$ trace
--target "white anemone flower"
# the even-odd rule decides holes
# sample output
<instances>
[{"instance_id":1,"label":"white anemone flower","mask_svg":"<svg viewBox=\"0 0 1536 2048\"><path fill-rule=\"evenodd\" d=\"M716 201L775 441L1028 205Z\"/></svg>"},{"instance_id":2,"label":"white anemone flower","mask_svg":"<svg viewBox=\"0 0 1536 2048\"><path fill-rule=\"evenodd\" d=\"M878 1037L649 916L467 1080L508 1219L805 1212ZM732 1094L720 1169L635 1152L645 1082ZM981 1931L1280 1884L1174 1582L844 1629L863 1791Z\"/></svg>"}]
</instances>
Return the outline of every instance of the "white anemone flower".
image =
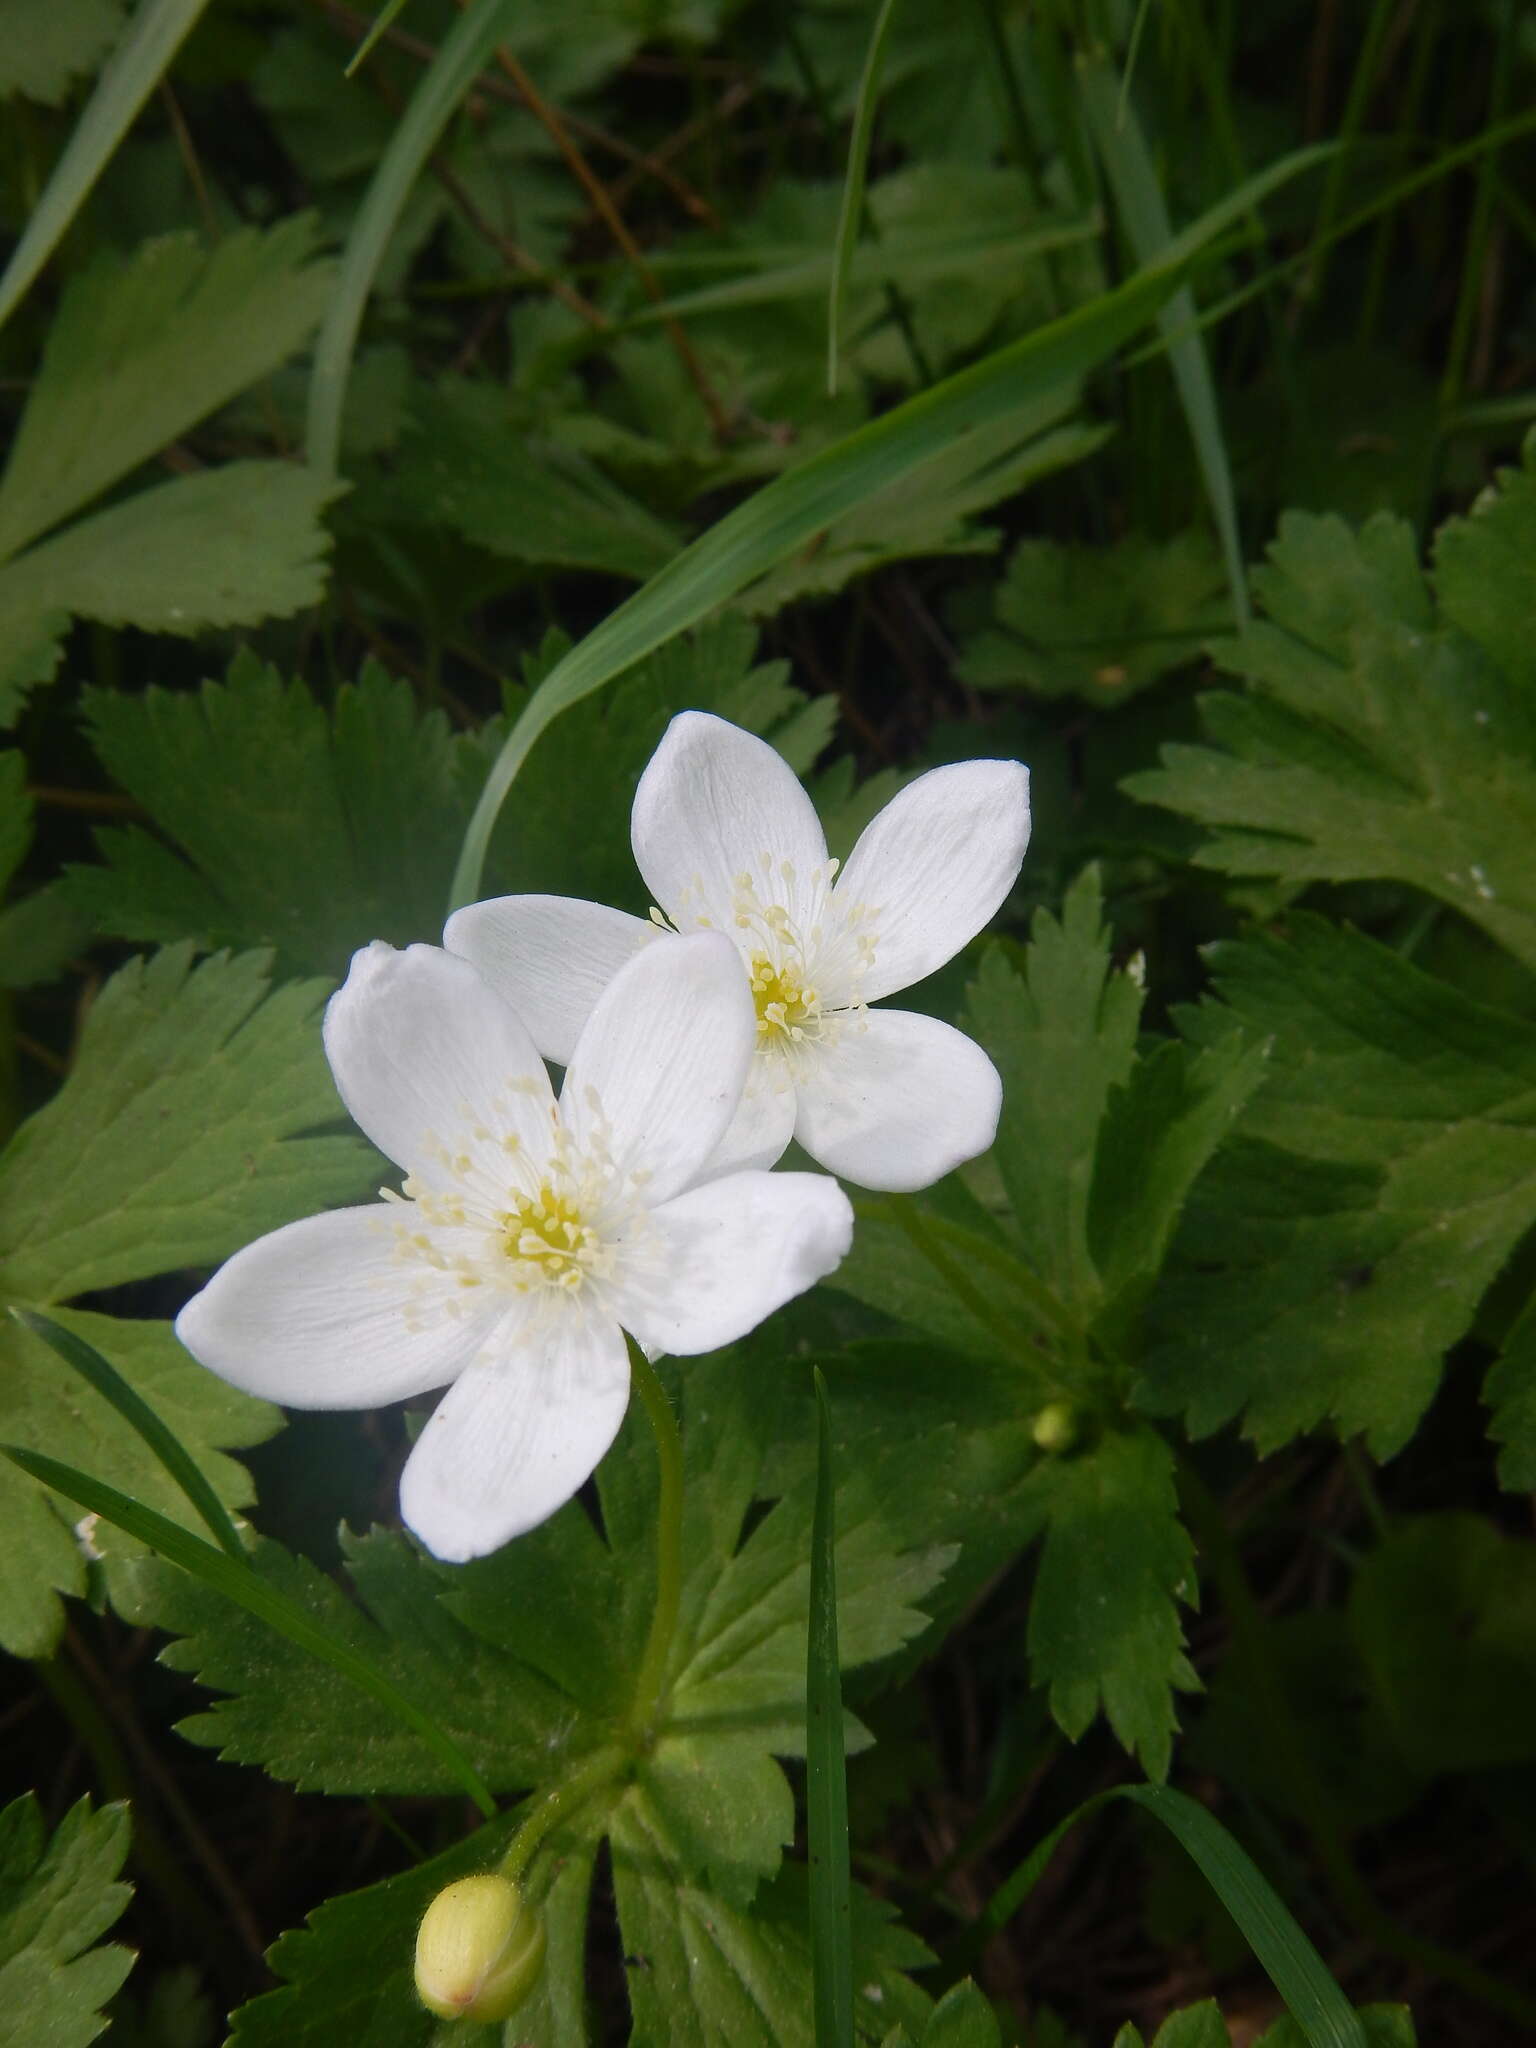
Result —
<instances>
[{"instance_id":1,"label":"white anemone flower","mask_svg":"<svg viewBox=\"0 0 1536 2048\"><path fill-rule=\"evenodd\" d=\"M406 1173L402 1193L290 1224L240 1250L181 1312L176 1332L193 1356L238 1387L295 1408L371 1407L448 1386L411 1452L401 1481L401 1514L431 1552L455 1562L486 1553L544 1520L588 1477L616 1435L630 1395L626 1330L650 1353L701 1354L733 1341L836 1267L851 1243L852 1211L837 1183L819 1174L748 1172L694 1186L734 1114L753 1055L756 1019L732 948L722 936L704 935L638 957L611 981L578 1036L558 1103L539 1053L520 1019L467 962L434 947L373 944L359 953L325 1016L325 1047L344 1105L368 1137Z\"/></svg>"},{"instance_id":2,"label":"white anemone flower","mask_svg":"<svg viewBox=\"0 0 1536 2048\"><path fill-rule=\"evenodd\" d=\"M633 854L656 907L650 923L596 903L542 895L509 896L467 906L449 919L443 943L472 962L525 1019L544 1055L565 1062L600 992L626 961L676 934L723 931L737 947L755 1004L758 1054L738 1113L710 1170L772 1165L794 1137L815 1160L852 1183L893 1192L922 1188L991 1146L1002 1100L999 1076L985 1053L960 1031L920 1013L866 1007L941 967L991 920L1017 877L1030 834L1028 770L1015 760L976 760L931 770L910 783L869 824L839 874L810 799L784 759L766 742L714 716L689 711L675 717L640 781L632 813Z\"/></svg>"}]
</instances>

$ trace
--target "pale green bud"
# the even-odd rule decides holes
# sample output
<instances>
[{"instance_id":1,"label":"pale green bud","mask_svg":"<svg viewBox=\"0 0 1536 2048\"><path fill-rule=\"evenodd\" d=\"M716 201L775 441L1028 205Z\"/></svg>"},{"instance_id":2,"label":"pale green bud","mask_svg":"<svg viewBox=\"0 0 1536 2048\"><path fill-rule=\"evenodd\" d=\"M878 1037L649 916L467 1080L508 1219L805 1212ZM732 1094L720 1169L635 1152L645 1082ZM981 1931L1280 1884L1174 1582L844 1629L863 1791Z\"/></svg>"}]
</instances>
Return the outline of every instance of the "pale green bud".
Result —
<instances>
[{"instance_id":1,"label":"pale green bud","mask_svg":"<svg viewBox=\"0 0 1536 2048\"><path fill-rule=\"evenodd\" d=\"M1071 1450L1077 1443L1079 1435L1079 1417L1068 1402L1054 1402L1041 1409L1034 1419L1031 1433L1037 1447L1048 1454L1059 1455Z\"/></svg>"},{"instance_id":2,"label":"pale green bud","mask_svg":"<svg viewBox=\"0 0 1536 2048\"><path fill-rule=\"evenodd\" d=\"M522 2004L537 1983L543 1964L546 1936L541 1918L525 1904L518 1887L502 1875L486 1874L457 1880L439 1893L428 1908L417 1933L414 1979L421 2001L441 2018L493 2022L505 2019Z\"/></svg>"}]
</instances>

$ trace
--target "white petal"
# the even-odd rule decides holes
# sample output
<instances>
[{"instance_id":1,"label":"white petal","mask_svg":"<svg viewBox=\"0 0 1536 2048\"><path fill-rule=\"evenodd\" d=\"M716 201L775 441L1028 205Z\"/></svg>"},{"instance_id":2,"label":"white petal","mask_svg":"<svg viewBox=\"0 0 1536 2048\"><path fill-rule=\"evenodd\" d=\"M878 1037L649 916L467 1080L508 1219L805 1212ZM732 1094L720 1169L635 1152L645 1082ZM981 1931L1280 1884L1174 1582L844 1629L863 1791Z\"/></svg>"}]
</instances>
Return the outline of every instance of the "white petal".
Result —
<instances>
[{"instance_id":1,"label":"white petal","mask_svg":"<svg viewBox=\"0 0 1536 2048\"><path fill-rule=\"evenodd\" d=\"M520 895L487 900L466 906L449 918L443 935L446 950L469 961L487 983L522 1019L543 1057L567 1066L580 1032L604 987L635 952L661 935L655 925L612 908L583 900L543 895Z\"/></svg>"},{"instance_id":2,"label":"white petal","mask_svg":"<svg viewBox=\"0 0 1536 2048\"><path fill-rule=\"evenodd\" d=\"M572 1056L561 1097L561 1120L584 1146L599 1139L623 1173L644 1173L643 1200L663 1202L694 1179L725 1133L739 1102L756 1043L756 1018L749 987L735 948L720 934L699 934L646 948L623 967L600 998Z\"/></svg>"},{"instance_id":3,"label":"white petal","mask_svg":"<svg viewBox=\"0 0 1536 2048\"><path fill-rule=\"evenodd\" d=\"M504 1355L479 1359L458 1379L426 1423L403 1471L400 1498L404 1520L434 1555L455 1562L486 1554L549 1518L586 1480L610 1445L624 1417L629 1393L629 1363L624 1339L616 1323L559 1306Z\"/></svg>"},{"instance_id":4,"label":"white petal","mask_svg":"<svg viewBox=\"0 0 1536 2048\"><path fill-rule=\"evenodd\" d=\"M856 1184L883 1191L911 1191L928 1185L993 1144L1001 1102L1001 1082L992 1061L970 1038L927 1015L878 1009L846 1024L837 1040L804 1061L799 1080L796 1138L807 1153L831 1171Z\"/></svg>"},{"instance_id":5,"label":"white petal","mask_svg":"<svg viewBox=\"0 0 1536 2048\"><path fill-rule=\"evenodd\" d=\"M711 1154L700 1178L718 1179L732 1173L770 1168L781 1158L792 1138L796 1114L796 1097L793 1082L783 1062L771 1053L759 1053L752 1061L740 1104L719 1144Z\"/></svg>"},{"instance_id":6,"label":"white petal","mask_svg":"<svg viewBox=\"0 0 1536 2048\"><path fill-rule=\"evenodd\" d=\"M431 946L413 945L401 953L379 940L355 955L347 980L327 1006L324 1035L327 1055L346 1109L376 1146L399 1165L433 1186L445 1179L433 1158L443 1148L476 1151L483 1143L493 1159L500 1139L516 1138L539 1162L548 1155L553 1097L547 1073L525 1026L467 962ZM477 1128L489 1136L477 1141L470 1135Z\"/></svg>"},{"instance_id":7,"label":"white petal","mask_svg":"<svg viewBox=\"0 0 1536 2048\"><path fill-rule=\"evenodd\" d=\"M296 1408L343 1409L380 1405L447 1384L473 1356L486 1322L444 1311L441 1284L426 1266L406 1266L395 1257L396 1204L377 1203L297 1221L251 1243L231 1258L184 1308L176 1320L176 1333L194 1358L244 1391ZM439 1286L436 1298L417 1295L422 1276Z\"/></svg>"},{"instance_id":8,"label":"white petal","mask_svg":"<svg viewBox=\"0 0 1536 2048\"><path fill-rule=\"evenodd\" d=\"M701 917L720 928L728 923L736 876L746 871L761 886L763 856L778 880L786 863L800 875L827 861L825 838L813 805L785 760L766 742L710 714L689 711L675 717L639 781L632 816L632 843L638 867L657 905L685 931L697 929Z\"/></svg>"},{"instance_id":9,"label":"white petal","mask_svg":"<svg viewBox=\"0 0 1536 2048\"><path fill-rule=\"evenodd\" d=\"M867 826L839 876L833 894L833 905L868 904L875 913L875 954L858 992L871 1002L927 976L955 954L990 921L1014 884L1028 843L1030 826L1028 771L1020 762L980 759L931 770L903 789Z\"/></svg>"},{"instance_id":10,"label":"white petal","mask_svg":"<svg viewBox=\"0 0 1536 2048\"><path fill-rule=\"evenodd\" d=\"M652 1213L649 1222L660 1235L649 1277L623 1281L616 1302L621 1319L648 1351L694 1356L741 1338L776 1309L834 1270L850 1248L853 1224L852 1206L834 1180L819 1174L748 1172L710 1183L675 1198Z\"/></svg>"}]
</instances>

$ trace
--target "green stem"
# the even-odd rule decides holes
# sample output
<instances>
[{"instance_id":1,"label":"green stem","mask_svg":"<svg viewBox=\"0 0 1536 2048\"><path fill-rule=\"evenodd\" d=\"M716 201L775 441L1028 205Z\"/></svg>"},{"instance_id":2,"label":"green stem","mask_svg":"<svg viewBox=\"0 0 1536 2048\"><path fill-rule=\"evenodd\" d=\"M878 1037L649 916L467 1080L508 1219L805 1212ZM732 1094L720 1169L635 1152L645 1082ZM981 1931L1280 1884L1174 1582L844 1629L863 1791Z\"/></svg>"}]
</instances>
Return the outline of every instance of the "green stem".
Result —
<instances>
[{"instance_id":1,"label":"green stem","mask_svg":"<svg viewBox=\"0 0 1536 2048\"><path fill-rule=\"evenodd\" d=\"M522 1876L538 1847L552 1828L600 1789L620 1778L629 1760L628 1751L617 1745L608 1745L590 1754L570 1776L556 1784L533 1803L502 1857L500 1873L514 1882Z\"/></svg>"},{"instance_id":2,"label":"green stem","mask_svg":"<svg viewBox=\"0 0 1536 2048\"><path fill-rule=\"evenodd\" d=\"M615 1740L587 1756L570 1775L553 1786L532 1804L504 1853L500 1867L502 1874L515 1881L521 1877L548 1832L595 1794L620 1779L653 1739L680 1608L682 1574L683 1457L681 1439L669 1400L650 1362L630 1339L631 1383L645 1410L656 1439L659 1469L656 1594L650 1629L637 1674L631 1705Z\"/></svg>"},{"instance_id":3,"label":"green stem","mask_svg":"<svg viewBox=\"0 0 1536 2048\"><path fill-rule=\"evenodd\" d=\"M655 1601L649 1636L642 1656L626 1728L632 1740L643 1745L652 1739L678 1619L682 1578L683 1460L681 1440L671 1405L651 1364L630 1340L632 1381L655 1435L659 1469L657 1516L657 1567Z\"/></svg>"},{"instance_id":4,"label":"green stem","mask_svg":"<svg viewBox=\"0 0 1536 2048\"><path fill-rule=\"evenodd\" d=\"M1440 1945L1422 1939L1400 1924L1380 1906L1358 1870L1329 1795L1314 1770L1270 1652L1270 1626L1248 1584L1240 1553L1217 1501L1187 1456L1180 1459L1178 1482L1181 1505L1205 1565L1222 1596L1231 1630L1235 1672L1263 1725L1270 1750L1284 1772L1294 1813L1306 1831L1337 1906L1354 1927L1375 1945L1529 2027L1536 2022L1536 1999Z\"/></svg>"},{"instance_id":5,"label":"green stem","mask_svg":"<svg viewBox=\"0 0 1536 2048\"><path fill-rule=\"evenodd\" d=\"M929 1227L928 1219L912 1200L897 1200L878 1206L878 1213L894 1221L968 1311L992 1333L1009 1357L1027 1354L1032 1370L1043 1373L1041 1355L1022 1342L1019 1326L997 1310L987 1294L973 1283ZM1043 1325L1068 1341L1080 1341L1080 1332L1053 1292L1005 1249L988 1245L978 1237L967 1241L967 1253L993 1266L1019 1294L1026 1297ZM872 1213L877 1205L859 1204L858 1213Z\"/></svg>"}]
</instances>

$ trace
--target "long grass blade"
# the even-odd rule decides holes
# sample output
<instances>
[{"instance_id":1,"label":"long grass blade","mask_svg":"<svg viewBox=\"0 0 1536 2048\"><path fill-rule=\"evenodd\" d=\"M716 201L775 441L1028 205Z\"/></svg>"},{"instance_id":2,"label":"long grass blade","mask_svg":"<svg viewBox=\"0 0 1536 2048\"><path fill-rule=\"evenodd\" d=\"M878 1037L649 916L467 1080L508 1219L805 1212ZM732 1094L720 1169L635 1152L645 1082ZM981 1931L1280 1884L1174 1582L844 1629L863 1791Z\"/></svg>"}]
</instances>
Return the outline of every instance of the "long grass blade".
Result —
<instances>
[{"instance_id":1,"label":"long grass blade","mask_svg":"<svg viewBox=\"0 0 1536 2048\"><path fill-rule=\"evenodd\" d=\"M201 1580L345 1678L411 1730L449 1770L486 1819L494 1818L497 1810L489 1788L453 1740L367 1657L331 1637L302 1607L262 1579L248 1562L238 1562L151 1508L71 1466L19 1446L0 1444L0 1454L34 1479L129 1534Z\"/></svg>"},{"instance_id":2,"label":"long grass blade","mask_svg":"<svg viewBox=\"0 0 1536 2048\"><path fill-rule=\"evenodd\" d=\"M811 1544L807 1673L807 1806L815 2048L853 2048L853 1981L850 1902L851 1878L836 1595L834 1482L830 1416L824 1377L818 1367L813 1372L817 1407L818 1457Z\"/></svg>"},{"instance_id":3,"label":"long grass blade","mask_svg":"<svg viewBox=\"0 0 1536 2048\"><path fill-rule=\"evenodd\" d=\"M172 62L175 53L205 7L207 0L144 0L122 40L109 59L0 278L0 325L10 316L58 244L146 100Z\"/></svg>"},{"instance_id":4,"label":"long grass blade","mask_svg":"<svg viewBox=\"0 0 1536 2048\"><path fill-rule=\"evenodd\" d=\"M476 0L458 19L420 81L378 165L353 224L338 271L332 299L317 340L309 388L306 430L306 460L322 474L335 474L338 463L343 405L364 309L397 222L422 169L450 119L517 12L517 0Z\"/></svg>"},{"instance_id":5,"label":"long grass blade","mask_svg":"<svg viewBox=\"0 0 1536 2048\"><path fill-rule=\"evenodd\" d=\"M475 900L496 816L533 744L559 714L718 607L875 492L909 475L965 431L996 422L1034 399L1077 382L1148 321L1195 262L1272 190L1324 162L1329 144L1296 152L1249 180L1171 241L1162 257L1108 294L986 357L813 456L758 492L706 531L564 657L534 692L502 746L470 821L453 882L451 908Z\"/></svg>"},{"instance_id":6,"label":"long grass blade","mask_svg":"<svg viewBox=\"0 0 1536 2048\"><path fill-rule=\"evenodd\" d=\"M1214 384L1201 337L1191 329L1196 307L1190 288L1182 285L1157 312L1158 327L1167 343L1168 358L1218 534L1237 625L1246 625L1250 611L1234 492ZM1140 265L1154 263L1173 239L1167 213L1146 140L1112 63L1100 54L1086 54L1078 60L1079 85L1091 133L1115 199L1121 225Z\"/></svg>"},{"instance_id":7,"label":"long grass blade","mask_svg":"<svg viewBox=\"0 0 1536 2048\"><path fill-rule=\"evenodd\" d=\"M188 1499L222 1549L243 1566L247 1563L244 1547L231 1518L203 1471L164 1421L96 1348L77 1334L37 1312L14 1306L9 1311L13 1319L50 1347L129 1423Z\"/></svg>"},{"instance_id":8,"label":"long grass blade","mask_svg":"<svg viewBox=\"0 0 1536 2048\"><path fill-rule=\"evenodd\" d=\"M867 170L887 41L897 0L882 0L870 41L858 91L833 256L832 276L828 310L827 387L829 395L836 393L841 331L845 317L851 265L864 212Z\"/></svg>"},{"instance_id":9,"label":"long grass blade","mask_svg":"<svg viewBox=\"0 0 1536 2048\"><path fill-rule=\"evenodd\" d=\"M1362 2024L1318 1952L1269 1883L1229 1833L1203 1806L1171 1788L1153 1785L1116 1786L1085 1801L1044 1838L995 1893L953 1966L964 1970L1023 1903L1044 1872L1060 1840L1073 1826L1113 1800L1126 1800L1152 1813L1185 1849L1233 1919L1312 2048L1368 2048Z\"/></svg>"}]
</instances>

